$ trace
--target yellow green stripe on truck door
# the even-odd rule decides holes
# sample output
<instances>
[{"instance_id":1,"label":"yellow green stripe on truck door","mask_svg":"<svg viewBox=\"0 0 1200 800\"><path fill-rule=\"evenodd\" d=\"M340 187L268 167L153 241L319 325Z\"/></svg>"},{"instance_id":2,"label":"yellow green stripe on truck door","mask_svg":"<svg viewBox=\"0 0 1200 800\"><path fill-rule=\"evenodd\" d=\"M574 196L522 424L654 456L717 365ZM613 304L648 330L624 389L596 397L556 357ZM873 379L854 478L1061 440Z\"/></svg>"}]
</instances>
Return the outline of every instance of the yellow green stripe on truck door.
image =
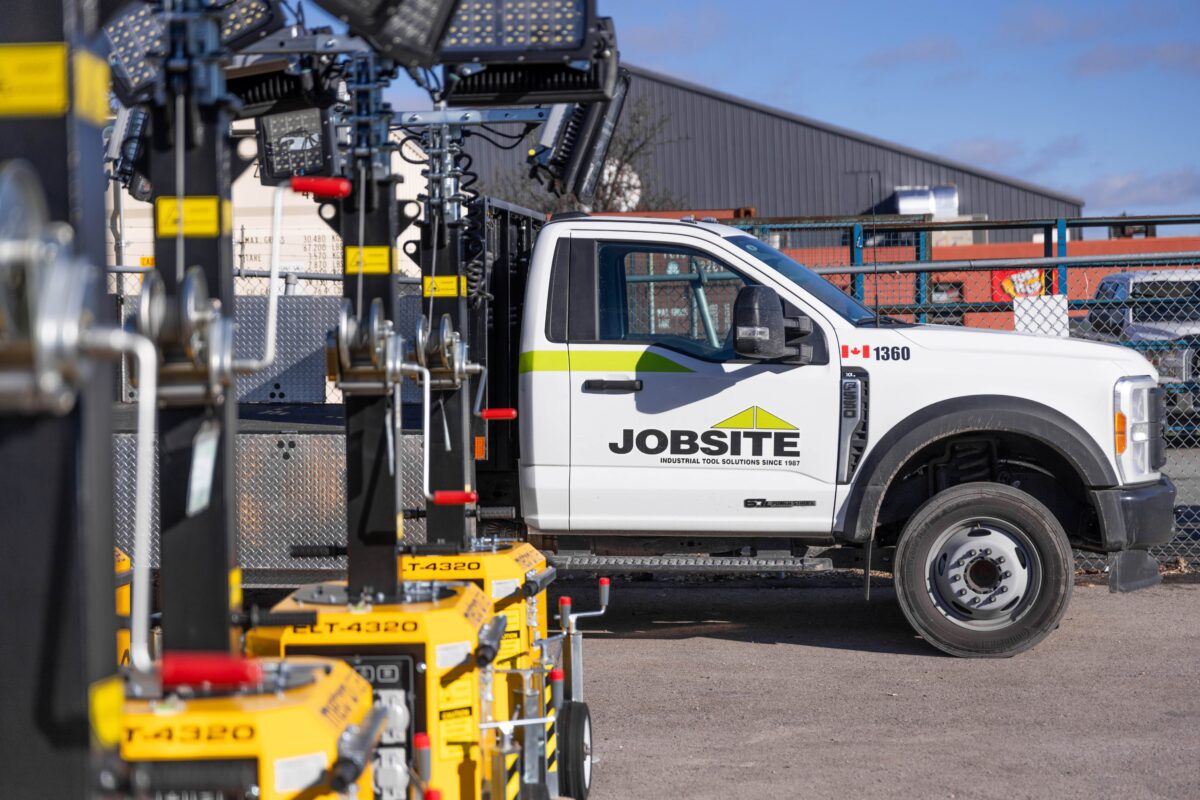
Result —
<instances>
[{"instance_id":1,"label":"yellow green stripe on truck door","mask_svg":"<svg viewBox=\"0 0 1200 800\"><path fill-rule=\"evenodd\" d=\"M685 373L693 372L693 370L660 354L646 351L602 351L582 350L569 352L565 350L527 351L520 355L519 368L520 373L539 371L552 372L572 371L589 372Z\"/></svg>"}]
</instances>

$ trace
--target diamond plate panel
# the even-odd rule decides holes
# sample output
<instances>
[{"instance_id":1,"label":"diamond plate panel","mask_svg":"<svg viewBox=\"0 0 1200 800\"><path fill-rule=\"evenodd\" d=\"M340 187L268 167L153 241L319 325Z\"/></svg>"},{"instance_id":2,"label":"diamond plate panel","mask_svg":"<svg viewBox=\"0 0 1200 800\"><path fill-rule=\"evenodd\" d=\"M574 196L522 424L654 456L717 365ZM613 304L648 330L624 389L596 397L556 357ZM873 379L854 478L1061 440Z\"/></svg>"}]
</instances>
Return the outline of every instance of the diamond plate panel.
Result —
<instances>
[{"instance_id":1,"label":"diamond plate panel","mask_svg":"<svg viewBox=\"0 0 1200 800\"><path fill-rule=\"evenodd\" d=\"M279 300L276 358L271 367L261 373L239 376L237 381L239 401L259 403L283 402L292 403L325 403L325 380L324 345L327 333L336 326L341 297L297 296L281 296ZM235 354L237 358L250 359L260 357L266 326L267 297L259 296L238 296L236 304Z\"/></svg>"},{"instance_id":2,"label":"diamond plate panel","mask_svg":"<svg viewBox=\"0 0 1200 800\"><path fill-rule=\"evenodd\" d=\"M289 558L288 549L293 544L319 544L344 542L346 526L345 508L344 437L339 435L239 434L237 454L239 541L239 565L251 570L318 569L345 567L339 558L297 560Z\"/></svg>"},{"instance_id":3,"label":"diamond plate panel","mask_svg":"<svg viewBox=\"0 0 1200 800\"><path fill-rule=\"evenodd\" d=\"M284 296L279 297L276 361L265 373L238 376L238 401L256 403L341 403L341 395L326 378L324 348L327 333L335 327L342 300L341 296ZM238 295L236 306L235 353L238 358L260 358L266 322L267 297L258 295ZM399 288L397 329L411 342L422 312L419 287L402 284ZM135 402L137 393L129 381L129 364L123 361L121 368L122 398L125 402ZM121 295L120 314L122 320L136 308L137 286L132 286L130 293ZM402 388L404 402L420 404L421 388L412 381L405 381Z\"/></svg>"},{"instance_id":4,"label":"diamond plate panel","mask_svg":"<svg viewBox=\"0 0 1200 800\"><path fill-rule=\"evenodd\" d=\"M136 436L132 434L113 434L114 525L115 545L128 555L134 556L134 524L136 497ZM159 564L158 535L160 529L158 491L157 449L155 447L155 466L153 472L154 483L151 520L152 540L151 565L156 568Z\"/></svg>"},{"instance_id":5,"label":"diamond plate panel","mask_svg":"<svg viewBox=\"0 0 1200 800\"><path fill-rule=\"evenodd\" d=\"M239 537L237 562L245 570L279 571L345 569L345 559L335 558L293 560L287 553L292 544L344 544L346 539L345 484L345 438L340 434L242 434L237 435L237 470ZM132 552L135 466L135 435L117 433L114 438L114 480L116 544L127 552ZM422 444L420 435L401 436L401 464L404 471L403 501L406 508L423 507L421 495ZM425 541L425 520L406 520L404 543ZM155 469L152 565L158 567L158 489Z\"/></svg>"}]
</instances>

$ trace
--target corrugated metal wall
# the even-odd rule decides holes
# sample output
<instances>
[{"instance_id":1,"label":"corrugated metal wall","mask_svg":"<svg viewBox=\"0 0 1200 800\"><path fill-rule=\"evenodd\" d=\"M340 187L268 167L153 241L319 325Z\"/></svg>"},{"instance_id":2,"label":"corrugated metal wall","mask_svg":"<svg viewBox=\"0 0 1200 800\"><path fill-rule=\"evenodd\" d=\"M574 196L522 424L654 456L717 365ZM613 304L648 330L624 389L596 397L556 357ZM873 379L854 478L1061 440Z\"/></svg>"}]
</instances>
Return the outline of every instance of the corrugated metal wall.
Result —
<instances>
[{"instance_id":1,"label":"corrugated metal wall","mask_svg":"<svg viewBox=\"0 0 1200 800\"><path fill-rule=\"evenodd\" d=\"M957 185L961 214L985 214L992 219L1073 217L1081 214L1081 205L1070 197L1024 183L749 102L637 68L630 68L634 75L629 103L646 100L668 120L662 137L671 144L658 147L651 174L641 176L645 183L656 182L683 200L685 209L755 207L760 216L839 216L864 214L890 198L896 185ZM524 162L522 149L502 152L482 144L471 147L476 169L486 182L497 170L511 169Z\"/></svg>"}]
</instances>

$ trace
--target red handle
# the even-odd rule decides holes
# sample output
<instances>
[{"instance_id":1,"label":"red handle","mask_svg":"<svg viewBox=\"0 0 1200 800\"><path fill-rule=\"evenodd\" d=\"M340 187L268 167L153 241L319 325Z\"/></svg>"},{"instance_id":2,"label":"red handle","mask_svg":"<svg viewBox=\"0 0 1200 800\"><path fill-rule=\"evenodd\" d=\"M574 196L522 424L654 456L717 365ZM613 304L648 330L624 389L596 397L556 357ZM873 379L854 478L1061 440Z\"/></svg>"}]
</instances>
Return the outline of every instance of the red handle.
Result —
<instances>
[{"instance_id":1,"label":"red handle","mask_svg":"<svg viewBox=\"0 0 1200 800\"><path fill-rule=\"evenodd\" d=\"M478 492L470 491L438 490L433 493L433 501L435 505L442 506L475 504L478 500Z\"/></svg>"},{"instance_id":2,"label":"red handle","mask_svg":"<svg viewBox=\"0 0 1200 800\"><path fill-rule=\"evenodd\" d=\"M413 734L412 743L413 748L417 750L428 750L430 747L430 739L427 733L421 732L417 732Z\"/></svg>"},{"instance_id":3,"label":"red handle","mask_svg":"<svg viewBox=\"0 0 1200 800\"><path fill-rule=\"evenodd\" d=\"M258 661L220 652L173 652L164 654L161 661L161 680L164 687L173 687L203 684L226 687L261 684L263 675L262 666Z\"/></svg>"},{"instance_id":4,"label":"red handle","mask_svg":"<svg viewBox=\"0 0 1200 800\"><path fill-rule=\"evenodd\" d=\"M481 417L485 420L515 420L517 417L517 410L514 408L487 408L481 410Z\"/></svg>"},{"instance_id":5,"label":"red handle","mask_svg":"<svg viewBox=\"0 0 1200 800\"><path fill-rule=\"evenodd\" d=\"M311 194L319 198L336 199L348 197L351 193L352 187L351 181L345 178L337 177L324 177L298 176L291 179L291 187L294 192Z\"/></svg>"}]
</instances>

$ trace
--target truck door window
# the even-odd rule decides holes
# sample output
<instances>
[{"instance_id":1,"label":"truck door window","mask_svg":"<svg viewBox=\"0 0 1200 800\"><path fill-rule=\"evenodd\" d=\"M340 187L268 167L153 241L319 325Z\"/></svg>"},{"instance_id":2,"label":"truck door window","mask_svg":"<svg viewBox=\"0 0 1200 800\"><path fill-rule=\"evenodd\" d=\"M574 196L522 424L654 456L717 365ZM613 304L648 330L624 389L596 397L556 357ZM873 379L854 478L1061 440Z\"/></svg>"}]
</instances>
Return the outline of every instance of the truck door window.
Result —
<instances>
[{"instance_id":1,"label":"truck door window","mask_svg":"<svg viewBox=\"0 0 1200 800\"><path fill-rule=\"evenodd\" d=\"M1200 317L1198 306L1200 302L1200 281L1192 280L1146 280L1133 283L1132 290L1133 298L1138 301L1133 308L1133 323L1159 322L1178 322L1193 321Z\"/></svg>"},{"instance_id":2,"label":"truck door window","mask_svg":"<svg viewBox=\"0 0 1200 800\"><path fill-rule=\"evenodd\" d=\"M688 248L638 243L599 242L597 249L598 340L659 344L707 360L722 360L734 356L731 335L733 308L737 293L748 281L725 264L700 251Z\"/></svg>"}]
</instances>

